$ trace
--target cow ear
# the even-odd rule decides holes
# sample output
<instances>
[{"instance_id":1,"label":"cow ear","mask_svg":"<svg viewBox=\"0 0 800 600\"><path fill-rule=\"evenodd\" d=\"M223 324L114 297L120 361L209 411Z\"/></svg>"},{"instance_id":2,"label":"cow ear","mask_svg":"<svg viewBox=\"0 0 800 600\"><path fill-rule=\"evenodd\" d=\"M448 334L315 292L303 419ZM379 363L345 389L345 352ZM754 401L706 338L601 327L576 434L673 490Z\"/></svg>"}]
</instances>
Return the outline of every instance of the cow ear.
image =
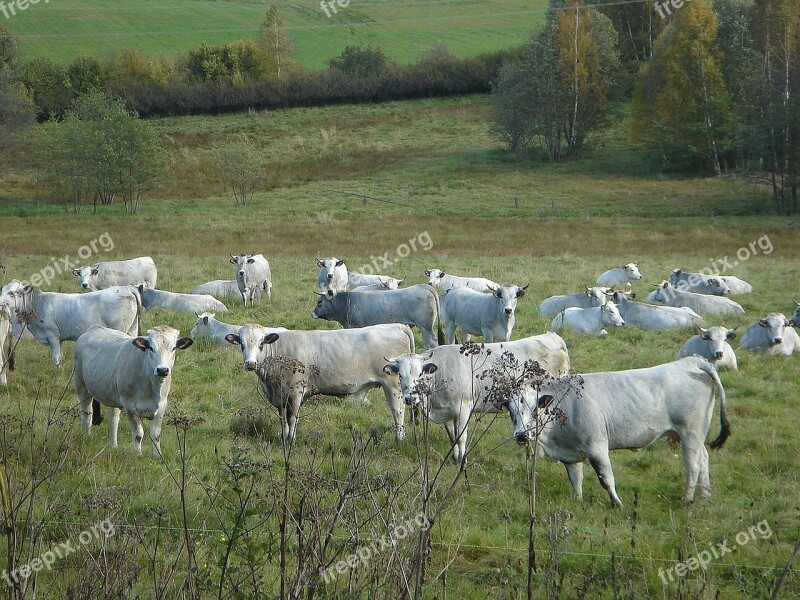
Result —
<instances>
[{"instance_id":1,"label":"cow ear","mask_svg":"<svg viewBox=\"0 0 800 600\"><path fill-rule=\"evenodd\" d=\"M73 268L72 271L74 276L80 276L80 270L76 268Z\"/></svg>"},{"instance_id":2,"label":"cow ear","mask_svg":"<svg viewBox=\"0 0 800 600\"><path fill-rule=\"evenodd\" d=\"M231 257L229 261L232 264L237 264L236 256L235 258L232 254Z\"/></svg>"},{"instance_id":3,"label":"cow ear","mask_svg":"<svg viewBox=\"0 0 800 600\"><path fill-rule=\"evenodd\" d=\"M328 299L333 299L334 295L334 294L333 290L329 289L328 289L325 294Z\"/></svg>"},{"instance_id":4,"label":"cow ear","mask_svg":"<svg viewBox=\"0 0 800 600\"><path fill-rule=\"evenodd\" d=\"M208 325L209 317L204 315L203 320L204 325Z\"/></svg>"},{"instance_id":5,"label":"cow ear","mask_svg":"<svg viewBox=\"0 0 800 600\"><path fill-rule=\"evenodd\" d=\"M28 294L32 292L34 288L30 285L25 285L22 290L23 294Z\"/></svg>"},{"instance_id":6,"label":"cow ear","mask_svg":"<svg viewBox=\"0 0 800 600\"><path fill-rule=\"evenodd\" d=\"M438 370L438 366L436 364L432 363L427 363L423 365L422 369L422 373L429 375L434 373Z\"/></svg>"},{"instance_id":7,"label":"cow ear","mask_svg":"<svg viewBox=\"0 0 800 600\"><path fill-rule=\"evenodd\" d=\"M737 333L733 330L728 330L726 334L726 339L732 339L736 338Z\"/></svg>"},{"instance_id":8,"label":"cow ear","mask_svg":"<svg viewBox=\"0 0 800 600\"><path fill-rule=\"evenodd\" d=\"M431 275L431 271L430 269L426 269L424 272L426 276L430 276Z\"/></svg>"},{"instance_id":9,"label":"cow ear","mask_svg":"<svg viewBox=\"0 0 800 600\"><path fill-rule=\"evenodd\" d=\"M518 298L524 296L525 292L525 290L529 287L530 283L525 286L517 289L516 296Z\"/></svg>"},{"instance_id":10,"label":"cow ear","mask_svg":"<svg viewBox=\"0 0 800 600\"><path fill-rule=\"evenodd\" d=\"M394 364L388 364L383 367L383 372L388 375L395 375L399 373L399 371L398 367Z\"/></svg>"},{"instance_id":11,"label":"cow ear","mask_svg":"<svg viewBox=\"0 0 800 600\"><path fill-rule=\"evenodd\" d=\"M137 287L138 290L140 294L143 292L144 286L143 284L139 284Z\"/></svg>"},{"instance_id":12,"label":"cow ear","mask_svg":"<svg viewBox=\"0 0 800 600\"><path fill-rule=\"evenodd\" d=\"M440 271L439 276L438 274L438 278L442 278L447 274L443 271Z\"/></svg>"},{"instance_id":13,"label":"cow ear","mask_svg":"<svg viewBox=\"0 0 800 600\"><path fill-rule=\"evenodd\" d=\"M316 260L317 266L322 267L324 267L324 264L322 260L318 258L316 258Z\"/></svg>"},{"instance_id":14,"label":"cow ear","mask_svg":"<svg viewBox=\"0 0 800 600\"><path fill-rule=\"evenodd\" d=\"M241 344L241 340L240 336L236 334L230 333L225 336L225 340L229 343L232 344L237 345Z\"/></svg>"},{"instance_id":15,"label":"cow ear","mask_svg":"<svg viewBox=\"0 0 800 600\"><path fill-rule=\"evenodd\" d=\"M553 402L554 398L552 395L543 395L538 398L537 405L538 408L541 409L547 408Z\"/></svg>"},{"instance_id":16,"label":"cow ear","mask_svg":"<svg viewBox=\"0 0 800 600\"><path fill-rule=\"evenodd\" d=\"M189 337L185 337L179 339L176 344L176 349L185 349L189 347L193 344L193 339Z\"/></svg>"},{"instance_id":17,"label":"cow ear","mask_svg":"<svg viewBox=\"0 0 800 600\"><path fill-rule=\"evenodd\" d=\"M93 275L97 275L99 272L98 268L94 267L93 267L91 271L92 276Z\"/></svg>"},{"instance_id":18,"label":"cow ear","mask_svg":"<svg viewBox=\"0 0 800 600\"><path fill-rule=\"evenodd\" d=\"M337 261L335 265L337 267L343 266L344 264L344 260L341 260L341 259Z\"/></svg>"},{"instance_id":19,"label":"cow ear","mask_svg":"<svg viewBox=\"0 0 800 600\"><path fill-rule=\"evenodd\" d=\"M132 342L133 345L143 351L149 350L150 346L148 339L140 336L133 339Z\"/></svg>"},{"instance_id":20,"label":"cow ear","mask_svg":"<svg viewBox=\"0 0 800 600\"><path fill-rule=\"evenodd\" d=\"M271 344L275 342L280 338L279 334L272 332L274 333L267 334L264 338L262 342L262 346L265 344Z\"/></svg>"},{"instance_id":21,"label":"cow ear","mask_svg":"<svg viewBox=\"0 0 800 600\"><path fill-rule=\"evenodd\" d=\"M251 264L255 262L256 261L252 258L248 258L246 262L249 264Z\"/></svg>"},{"instance_id":22,"label":"cow ear","mask_svg":"<svg viewBox=\"0 0 800 600\"><path fill-rule=\"evenodd\" d=\"M760 319L759 321L759 325L762 327L768 327L769 325L766 319Z\"/></svg>"}]
</instances>

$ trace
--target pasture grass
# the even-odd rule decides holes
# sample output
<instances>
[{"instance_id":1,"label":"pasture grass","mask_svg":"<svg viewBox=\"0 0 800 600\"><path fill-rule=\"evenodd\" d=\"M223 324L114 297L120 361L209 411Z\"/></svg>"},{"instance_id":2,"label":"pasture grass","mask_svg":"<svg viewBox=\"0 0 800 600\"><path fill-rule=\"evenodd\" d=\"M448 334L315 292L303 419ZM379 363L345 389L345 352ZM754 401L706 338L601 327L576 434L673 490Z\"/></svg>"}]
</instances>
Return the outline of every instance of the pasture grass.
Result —
<instances>
[{"instance_id":1,"label":"pasture grass","mask_svg":"<svg viewBox=\"0 0 800 600\"><path fill-rule=\"evenodd\" d=\"M335 255L358 267L387 252L394 264L386 273L421 284L427 267L531 286L519 305L514 338L546 332L549 322L537 314L538 302L553 294L577 292L607 269L634 259L646 278L633 286L641 299L675 267L697 270L767 235L774 249L740 262L731 273L752 283L756 293L736 298L748 313L737 318L708 318L705 323L744 327L769 311L791 312L800 272L799 230L769 212L768 196L735 180L663 178L630 158L636 152L624 143L624 125L598 142L592 158L554 166L506 160L485 130L486 101L480 97L362 107L345 107L156 121L176 173L134 217L124 216L117 205L73 216L53 204L35 202L23 165L1 184L5 198L0 204L0 250L7 277L28 278L54 258L69 254L107 230L116 247L100 259L152 255L159 268L159 287L183 292L206 280L233 278L227 253L262 252L271 260L274 280L273 300L245 308L233 300L221 321L303 328L334 328L335 324L311 320L316 276L314 257ZM682 503L683 471L679 448L664 440L641 452L612 452L617 489L626 507L615 511L588 464L585 468L584 501L574 500L563 466L545 459L538 465L538 547L551 577L563 576L567 596L576 597L582 585L595 597L648 597L747 598L768 596L798 534L799 370L797 356L781 358L738 352L740 372L723 374L733 435L722 449L711 453L712 499L686 506ZM523 597L527 543L527 465L524 452L512 442L508 416L498 414L470 427L472 432L487 430L471 457L466 481L461 481L433 533L432 574L449 565L445 588L452 597ZM267 455L279 460L279 428L274 410L260 400L254 376L243 371L237 350L198 343L178 355L168 413L204 418L188 431L188 468L194 479L215 473L220 459L239 447L253 453L259 431L272 446ZM58 496L64 520L90 524L97 520L96 496L110 496L119 524L180 524L178 494L169 474L180 467L175 431L166 427L161 441L167 465L146 457L134 458L123 417L117 450L105 449L105 424L73 443L62 472L41 494L43 503ZM344 461L350 445L348 427L380 433L373 469L402 478L412 475L418 462L412 440L395 444L383 395L373 390L369 408L330 398L314 400L303 409L297 451L300 462L315 448L330 448ZM647 332L622 327L603 339L564 334L575 373L643 367L671 361L691 331ZM209 167L209 149L241 132L254 136L270 159L270 179L251 206L237 208ZM55 399L66 388L64 405L76 402L69 381L72 343L66 342L66 365L57 371L45 347L23 341L4 398L6 413L29 415L38 393ZM750 543L665 589L657 573L764 520L774 535ZM62 593L77 574L69 560L58 571L38 576L49 597ZM167 322L188 335L195 316L155 311L144 314L144 328ZM198 484L189 485L190 522L198 527L211 522ZM398 247L427 231L432 248L400 257ZM431 447L442 456L449 446L442 426L431 426ZM77 292L75 277L62 273L48 289ZM564 529L554 544L547 525L550 516L562 514ZM798 597L800 583L793 572L782 597ZM334 193L349 191L404 204L387 204ZM715 437L720 424L717 407L709 434ZM275 535L276 524L269 520L262 535ZM410 499L416 484L411 480L406 491ZM448 463L444 479L457 471Z\"/></svg>"}]
</instances>

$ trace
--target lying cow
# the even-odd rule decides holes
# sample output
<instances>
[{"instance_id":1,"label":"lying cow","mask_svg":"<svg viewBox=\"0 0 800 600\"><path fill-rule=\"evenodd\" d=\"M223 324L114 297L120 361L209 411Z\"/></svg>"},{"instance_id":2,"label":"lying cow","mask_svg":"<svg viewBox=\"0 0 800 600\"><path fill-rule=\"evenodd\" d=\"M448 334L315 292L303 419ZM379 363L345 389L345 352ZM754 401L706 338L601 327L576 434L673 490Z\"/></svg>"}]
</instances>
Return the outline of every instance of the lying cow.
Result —
<instances>
[{"instance_id":1,"label":"lying cow","mask_svg":"<svg viewBox=\"0 0 800 600\"><path fill-rule=\"evenodd\" d=\"M526 445L538 436L538 448L547 456L564 463L576 497L582 498L583 460L588 459L614 504L623 506L616 490L609 454L610 450L623 449L640 450L666 435L677 434L681 441L685 471L684 501L691 502L699 483L701 497L710 496L709 459L704 443L712 420L716 389L720 399L721 432L709 446L713 449L721 448L731 432L726 413L726 395L716 370L703 358L695 356L649 368L564 377L540 384L538 391L533 385L525 385L522 391L511 394L504 404L509 411L516 441Z\"/></svg>"},{"instance_id":2,"label":"lying cow","mask_svg":"<svg viewBox=\"0 0 800 600\"><path fill-rule=\"evenodd\" d=\"M228 334L237 333L241 326L224 323L215 319L215 313L211 312L205 312L196 315L197 319L193 328L190 333L191 339L205 338L211 340L220 346L229 347L229 342L225 339Z\"/></svg>"},{"instance_id":3,"label":"lying cow","mask_svg":"<svg viewBox=\"0 0 800 600\"><path fill-rule=\"evenodd\" d=\"M747 328L741 338L739 347L750 351L772 355L790 355L796 352L800 352L800 338L790 322L782 313L769 313L767 316L752 324Z\"/></svg>"},{"instance_id":4,"label":"lying cow","mask_svg":"<svg viewBox=\"0 0 800 600\"><path fill-rule=\"evenodd\" d=\"M10 292L6 296L14 309L27 313L33 313L37 316L29 321L28 328L39 343L50 347L53 360L58 367L62 363L61 342L69 340L75 341L93 325L98 325L136 336L139 328L141 308L141 300L135 287L130 286L109 288L84 294L69 294L41 291L28 285Z\"/></svg>"},{"instance_id":5,"label":"lying cow","mask_svg":"<svg viewBox=\"0 0 800 600\"><path fill-rule=\"evenodd\" d=\"M796 307L790 321L793 327L799 325L800 325L800 303L795 300L793 300Z\"/></svg>"},{"instance_id":6,"label":"lying cow","mask_svg":"<svg viewBox=\"0 0 800 600\"><path fill-rule=\"evenodd\" d=\"M522 297L529 285L523 287L513 286L502 286L490 288L491 294L485 294L466 287L451 289L441 299L441 314L442 324L445 330L445 339L448 344L454 343L456 328L461 328L467 342L471 335L482 335L485 342L509 341L515 322L515 313L518 299Z\"/></svg>"},{"instance_id":7,"label":"lying cow","mask_svg":"<svg viewBox=\"0 0 800 600\"><path fill-rule=\"evenodd\" d=\"M729 329L717 326L704 329L698 326L699 334L690 338L678 353L679 358L687 357L695 355L705 358L717 369L725 369L738 370L737 356L728 341L736 337L735 329Z\"/></svg>"},{"instance_id":8,"label":"lying cow","mask_svg":"<svg viewBox=\"0 0 800 600\"><path fill-rule=\"evenodd\" d=\"M425 269L425 275L429 277L429 285L440 291L446 292L452 289L466 287L479 292L486 292L493 288L498 288L500 285L489 279L477 277L465 277L448 274L438 269Z\"/></svg>"},{"instance_id":9,"label":"lying cow","mask_svg":"<svg viewBox=\"0 0 800 600\"><path fill-rule=\"evenodd\" d=\"M329 290L333 291L334 293L347 290L349 279L349 274L343 259L332 258L322 259L316 258L317 264L320 268L318 275L318 287L320 291L325 292Z\"/></svg>"},{"instance_id":10,"label":"lying cow","mask_svg":"<svg viewBox=\"0 0 800 600\"><path fill-rule=\"evenodd\" d=\"M453 457L456 462L461 462L466 458L468 420L475 410L484 411L488 392L487 384L482 375L503 360L505 351L512 353L516 361L523 365L527 360L536 361L552 378L567 374L570 366L566 344L557 334L549 333L510 342L483 344L478 354L464 353L459 345L442 345L422 355L410 353L388 359L383 371L391 376L397 376L405 405L413 406L423 403L423 412L432 422L444 424L453 446Z\"/></svg>"},{"instance_id":11,"label":"lying cow","mask_svg":"<svg viewBox=\"0 0 800 600\"><path fill-rule=\"evenodd\" d=\"M250 323L240 328L237 334L229 334L226 338L229 343L239 345L243 355L243 367L249 371L257 371L261 389L268 401L280 411L285 408L285 417L281 414L282 436L284 440L293 440L296 434L297 420L302 402L314 394L343 397L364 401L369 390L378 387L382 388L394 420L397 441L405 438L404 408L397 380L384 373L385 357L414 352L414 337L408 325L390 324L343 330L293 331L278 332ZM282 357L288 357L294 364L282 364Z\"/></svg>"},{"instance_id":12,"label":"lying cow","mask_svg":"<svg viewBox=\"0 0 800 600\"><path fill-rule=\"evenodd\" d=\"M272 285L270 264L262 254L247 254L231 255L230 262L236 266L235 279L244 305L251 304L259 297L262 289L266 293L268 300L271 300L271 291Z\"/></svg>"},{"instance_id":13,"label":"lying cow","mask_svg":"<svg viewBox=\"0 0 800 600\"><path fill-rule=\"evenodd\" d=\"M553 319L550 327L550 331L557 331L564 327L571 329L579 334L605 336L609 333L604 327L621 327L626 324L614 303L610 301L603 305L591 308L578 308L574 307L566 308Z\"/></svg>"},{"instance_id":14,"label":"lying cow","mask_svg":"<svg viewBox=\"0 0 800 600\"><path fill-rule=\"evenodd\" d=\"M237 280L213 280L200 285L194 288L190 292L191 294L210 295L221 301L231 297L239 297L241 293L238 284Z\"/></svg>"},{"instance_id":15,"label":"lying cow","mask_svg":"<svg viewBox=\"0 0 800 600\"><path fill-rule=\"evenodd\" d=\"M674 269L670 275L669 280L672 284L677 286L679 282L683 281L689 284L700 282L704 279L712 276L722 281L728 288L731 295L752 293L752 286L748 283L734 276L713 275L709 274L686 272L681 269Z\"/></svg>"},{"instance_id":16,"label":"lying cow","mask_svg":"<svg viewBox=\"0 0 800 600\"><path fill-rule=\"evenodd\" d=\"M143 436L142 419L153 420L150 429L153 457L161 457L160 433L171 385L176 350L188 348L193 342L191 338L179 338L179 330L166 326L159 326L149 330L147 336L133 337L101 326L93 326L77 340L73 351L74 363L73 384L81 405L83 426L87 432L91 429L93 414L93 399L109 408L109 423L108 446L117 447L117 433L121 409L125 411L132 434L135 453L140 454Z\"/></svg>"},{"instance_id":17,"label":"lying cow","mask_svg":"<svg viewBox=\"0 0 800 600\"><path fill-rule=\"evenodd\" d=\"M217 312L227 312L227 307L217 299L210 295L186 294L154 289L140 286L139 291L142 300L142 304L145 309L161 308L178 312L191 312L195 313L208 311Z\"/></svg>"},{"instance_id":18,"label":"lying cow","mask_svg":"<svg viewBox=\"0 0 800 600\"><path fill-rule=\"evenodd\" d=\"M73 269L73 274L79 278L81 287L87 291L95 291L117 286L131 285L135 286L144 285L155 289L157 278L157 269L152 257L141 257L129 260L100 262L93 265Z\"/></svg>"},{"instance_id":19,"label":"lying cow","mask_svg":"<svg viewBox=\"0 0 800 600\"><path fill-rule=\"evenodd\" d=\"M603 287L586 287L586 291L579 293L568 295L560 295L552 296L542 301L539 307L539 311L542 316L551 318L557 315L566 308L589 308L601 306L607 301L608 297L612 292L611 288Z\"/></svg>"},{"instance_id":20,"label":"lying cow","mask_svg":"<svg viewBox=\"0 0 800 600\"><path fill-rule=\"evenodd\" d=\"M370 290L364 291L336 292L329 290L324 294L320 294L316 305L311 314L312 318L336 321L345 328L352 328L391 323L399 323L417 326L421 331L425 350L437 346L434 328L439 317L439 307L438 296L432 287L422 284L397 290L381 291Z\"/></svg>"},{"instance_id":21,"label":"lying cow","mask_svg":"<svg viewBox=\"0 0 800 600\"><path fill-rule=\"evenodd\" d=\"M634 301L635 294L626 294L622 292L613 292L612 298L625 322L629 326L652 331L658 331L668 329L689 327L703 323L702 317L687 307L656 306L649 304Z\"/></svg>"},{"instance_id":22,"label":"lying cow","mask_svg":"<svg viewBox=\"0 0 800 600\"><path fill-rule=\"evenodd\" d=\"M620 267L606 271L598 277L596 284L599 286L613 287L626 286L630 289L630 282L636 280L641 280L642 276L639 271L638 266L634 263L629 263Z\"/></svg>"},{"instance_id":23,"label":"lying cow","mask_svg":"<svg viewBox=\"0 0 800 600\"><path fill-rule=\"evenodd\" d=\"M708 277L696 283L686 282L679 282L675 285L679 290L694 293L710 295L722 296L730 294L730 287L723 281L719 278L715 277Z\"/></svg>"},{"instance_id":24,"label":"lying cow","mask_svg":"<svg viewBox=\"0 0 800 600\"><path fill-rule=\"evenodd\" d=\"M652 295L653 300L660 302L668 306L679 307L684 306L690 308L702 317L709 314L726 314L737 315L745 312L741 305L726 297L709 295L680 291L670 283L666 281L659 285Z\"/></svg>"},{"instance_id":25,"label":"lying cow","mask_svg":"<svg viewBox=\"0 0 800 600\"><path fill-rule=\"evenodd\" d=\"M348 272L348 287L351 289L373 286L378 286L383 289L395 290L402 286L404 279L402 280L386 276L365 274L352 272ZM372 289L379 289L377 287Z\"/></svg>"}]
</instances>

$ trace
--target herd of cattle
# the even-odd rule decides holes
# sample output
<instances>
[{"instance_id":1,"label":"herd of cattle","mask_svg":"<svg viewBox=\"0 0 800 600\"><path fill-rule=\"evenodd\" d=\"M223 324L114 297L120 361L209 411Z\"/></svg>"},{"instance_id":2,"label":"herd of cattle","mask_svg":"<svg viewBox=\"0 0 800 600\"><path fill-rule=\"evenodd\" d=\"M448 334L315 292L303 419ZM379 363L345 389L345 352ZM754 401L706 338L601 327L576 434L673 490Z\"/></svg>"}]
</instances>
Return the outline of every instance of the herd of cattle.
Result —
<instances>
[{"instance_id":1,"label":"herd of cattle","mask_svg":"<svg viewBox=\"0 0 800 600\"><path fill-rule=\"evenodd\" d=\"M459 277L434 268L425 271L429 283L403 287L403 280L348 272L343 259L317 259L319 296L311 317L339 322L343 330L292 330L255 324L231 325L214 318L227 310L223 302L237 296L245 306L259 300L262 291L271 300L272 280L269 263L262 254L231 255L235 278L204 283L186 294L157 289L157 267L150 257L100 263L74 270L84 294L45 292L13 279L0 292L0 343L4 350L11 340L31 338L50 347L54 364L62 364L61 341L75 340L73 381L86 431L100 420L100 404L109 408L109 446L116 446L120 409L127 415L137 453L141 453L142 419L152 420L150 431L154 457L160 455L160 432L170 389L176 353L202 337L241 348L244 370L257 372L262 393L279 410L283 439L294 440L301 403L314 394L343 397L367 403L367 391L381 387L393 418L397 440L403 440L405 405L446 428L456 462L466 459L468 421L476 411L507 409L517 443L528 444L538 430L539 452L564 463L576 496L582 495L582 462L588 459L614 504L620 505L609 458L609 450L643 448L666 434L681 438L685 473L684 499L691 502L698 486L701 497L710 493L706 440L717 394L720 400L721 431L711 448L721 447L729 433L725 394L717 369L737 369L736 354L728 342L736 336L735 329L701 326L706 315L745 313L728 295L752 293L752 286L737 278L675 271L647 297L661 305L635 301L630 282L643 278L634 262L604 273L584 292L547 298L539 306L540 315L553 319L548 333L511 341L517 304L529 286L501 285L485 278ZM568 348L556 331L567 328L581 334L608 335L605 328L627 325L649 330L696 327L698 331L679 351L677 360L651 368L571 376ZM791 320L776 311L752 323L742 335L739 348L774 355L800 353L800 338L793 328L800 319L798 302ZM511 355L517 366L538 363L538 377L513 388L501 397L485 382L486 374L507 365ZM181 337L178 330L164 324L141 334L141 310L155 308L196 313L198 319L189 337ZM482 335L484 344L466 353L455 337L459 328L465 341ZM6 385L12 355L0 352L0 383ZM425 353L416 353L412 325L420 330ZM564 418L553 419L555 405ZM293 368L278 368L289 359Z\"/></svg>"}]
</instances>

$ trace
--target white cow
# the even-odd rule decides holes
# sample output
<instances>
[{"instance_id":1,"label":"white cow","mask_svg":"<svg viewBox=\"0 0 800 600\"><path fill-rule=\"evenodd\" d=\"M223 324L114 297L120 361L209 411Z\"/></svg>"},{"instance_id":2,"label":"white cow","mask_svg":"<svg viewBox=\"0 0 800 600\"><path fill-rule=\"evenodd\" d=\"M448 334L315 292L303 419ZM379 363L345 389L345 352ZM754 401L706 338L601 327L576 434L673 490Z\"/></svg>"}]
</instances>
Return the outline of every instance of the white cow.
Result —
<instances>
[{"instance_id":1,"label":"white cow","mask_svg":"<svg viewBox=\"0 0 800 600\"><path fill-rule=\"evenodd\" d=\"M110 447L117 447L117 432L121 409L125 410L131 430L135 452L140 455L143 432L141 419L152 419L150 434L154 458L161 456L160 441L161 428L172 380L172 372L177 350L189 347L193 342L191 338L179 338L180 331L167 326L159 326L149 330L147 336L133 337L101 326L93 326L77 340L73 351L74 361L73 384L81 404L83 426L87 432L91 429L93 413L93 399L110 408L108 443Z\"/></svg>"},{"instance_id":2,"label":"white cow","mask_svg":"<svg viewBox=\"0 0 800 600\"><path fill-rule=\"evenodd\" d=\"M73 269L73 274L79 278L81 287L87 291L95 291L117 286L131 285L135 286L144 285L155 289L157 278L157 268L152 258L148 256L126 260L101 262L88 266Z\"/></svg>"},{"instance_id":3,"label":"white cow","mask_svg":"<svg viewBox=\"0 0 800 600\"><path fill-rule=\"evenodd\" d=\"M62 361L61 341L76 340L93 325L99 325L120 331L129 335L136 335L139 328L141 309L141 301L137 289L131 286L115 287L84 294L67 294L51 292L43 292L30 286L26 286L18 290L10 292L6 295L14 309L37 316L29 321L28 328L39 343L50 346L53 361L59 367Z\"/></svg>"},{"instance_id":4,"label":"white cow","mask_svg":"<svg viewBox=\"0 0 800 600\"><path fill-rule=\"evenodd\" d=\"M384 373L385 357L414 352L414 337L408 326L399 324L384 324L353 329L277 332L255 324L248 324L226 338L229 343L239 345L243 355L243 365L246 370L258 372L261 391L280 414L283 440L295 439L299 410L303 401L315 394L352 398L363 402L369 390L376 387L382 388L394 420L397 441L405 437L404 408L397 380Z\"/></svg>"},{"instance_id":5,"label":"white cow","mask_svg":"<svg viewBox=\"0 0 800 600\"><path fill-rule=\"evenodd\" d=\"M335 293L347 290L349 279L349 274L344 261L334 257L324 259L316 258L317 264L320 268L318 275L318 288L324 292L330 290Z\"/></svg>"},{"instance_id":6,"label":"white cow","mask_svg":"<svg viewBox=\"0 0 800 600\"><path fill-rule=\"evenodd\" d=\"M195 313L207 311L220 312L227 312L227 307L211 295L186 294L154 289L140 286L139 291L142 300L142 304L145 309L161 308L178 312L191 312Z\"/></svg>"},{"instance_id":7,"label":"white cow","mask_svg":"<svg viewBox=\"0 0 800 600\"><path fill-rule=\"evenodd\" d=\"M348 272L348 286L350 289L361 288L372 286L371 289L382 289L395 290L402 286L404 279L402 280L386 276L365 274L352 272Z\"/></svg>"},{"instance_id":8,"label":"white cow","mask_svg":"<svg viewBox=\"0 0 800 600\"><path fill-rule=\"evenodd\" d=\"M752 293L752 285L734 276L725 276L717 274L706 274L694 272L686 272L681 269L674 269L670 275L669 280L673 285L677 285L681 280L690 284L699 282L708 277L714 277L721 280L729 289L729 294L735 295Z\"/></svg>"},{"instance_id":9,"label":"white cow","mask_svg":"<svg viewBox=\"0 0 800 600\"><path fill-rule=\"evenodd\" d=\"M190 294L205 294L210 295L221 301L231 297L240 297L240 292L237 280L213 280L200 285L191 290Z\"/></svg>"},{"instance_id":10,"label":"white cow","mask_svg":"<svg viewBox=\"0 0 800 600\"><path fill-rule=\"evenodd\" d=\"M566 344L557 334L549 333L510 342L483 344L478 353L462 351L462 346L448 345L439 346L421 355L410 353L388 359L383 371L391 376L397 376L405 405L413 406L422 405L424 415L434 423L443 423L453 445L453 457L456 462L462 462L466 456L468 420L475 410L485 410L488 390L483 374L497 366L505 375L519 376L519 373L510 374L498 364L504 360L504 353L510 352L521 366L528 360L536 361L552 378L567 374L570 366Z\"/></svg>"},{"instance_id":11,"label":"white cow","mask_svg":"<svg viewBox=\"0 0 800 600\"><path fill-rule=\"evenodd\" d=\"M580 308L574 307L566 308L553 319L550 327L550 331L558 331L564 326L580 334L606 336L609 332L604 328L609 326L618 327L624 326L625 322L615 304L610 301L603 305L591 308Z\"/></svg>"},{"instance_id":12,"label":"white cow","mask_svg":"<svg viewBox=\"0 0 800 600\"><path fill-rule=\"evenodd\" d=\"M11 325L13 338L16 342L17 339L31 340L35 339L29 329L18 319L12 302L8 295L11 292L21 292L24 286L20 280L14 279L3 286L0 292L0 303L4 303L8 304L12 317Z\"/></svg>"},{"instance_id":13,"label":"white cow","mask_svg":"<svg viewBox=\"0 0 800 600\"><path fill-rule=\"evenodd\" d=\"M633 263L629 263L620 267L606 271L598 277L596 284L599 286L616 287L624 285L630 286L630 282L634 280L641 280L642 276L639 271L637 264Z\"/></svg>"},{"instance_id":14,"label":"white cow","mask_svg":"<svg viewBox=\"0 0 800 600\"><path fill-rule=\"evenodd\" d=\"M728 341L736 337L735 329L729 329L717 326L704 329L698 326L699 334L690 338L678 353L679 358L696 355L705 358L717 369L727 369L738 370L738 364L736 354Z\"/></svg>"},{"instance_id":15,"label":"white cow","mask_svg":"<svg viewBox=\"0 0 800 600\"><path fill-rule=\"evenodd\" d=\"M625 322L629 326L654 331L676 328L683 328L704 323L702 317L689 308L685 307L657 306L640 302L632 301L636 294L626 294L622 292L613 292L612 298Z\"/></svg>"},{"instance_id":16,"label":"white cow","mask_svg":"<svg viewBox=\"0 0 800 600\"><path fill-rule=\"evenodd\" d=\"M790 320L793 327L800 325L800 302L793 300L796 307L792 316Z\"/></svg>"},{"instance_id":17,"label":"white cow","mask_svg":"<svg viewBox=\"0 0 800 600\"><path fill-rule=\"evenodd\" d=\"M190 333L191 339L197 339L203 337L211 340L220 346L230 347L226 339L227 334L237 333L241 326L224 323L215 319L215 313L211 312L205 312L196 315L197 319L193 328Z\"/></svg>"},{"instance_id":18,"label":"white cow","mask_svg":"<svg viewBox=\"0 0 800 600\"><path fill-rule=\"evenodd\" d=\"M666 281L659 285L652 295L653 300L663 303L668 306L679 307L684 306L690 308L702 317L709 314L730 314L737 315L745 312L741 305L726 297L692 293L681 291Z\"/></svg>"},{"instance_id":19,"label":"white cow","mask_svg":"<svg viewBox=\"0 0 800 600\"><path fill-rule=\"evenodd\" d=\"M709 446L713 449L721 447L731 432L726 413L726 395L716 370L702 357L695 356L649 368L561 377L538 385L525 385L520 392L512 393L504 404L510 413L516 442L526 445L538 436L538 448L547 456L564 463L576 497L582 498L583 461L588 459L614 504L623 506L617 493L608 451L619 449L640 450L664 436L677 434L681 441L685 474L684 501L693 501L698 484L701 497L710 496L709 460L705 442L713 414L716 390L720 398L721 433Z\"/></svg>"},{"instance_id":20,"label":"white cow","mask_svg":"<svg viewBox=\"0 0 800 600\"><path fill-rule=\"evenodd\" d=\"M448 344L454 343L456 328L461 328L466 340L469 340L471 335L482 335L485 342L509 341L515 322L515 312L518 299L523 296L529 285L523 287L513 286L500 286L496 288L490 288L491 294L484 294L468 287L459 287L449 290L440 298L441 318L445 331L445 339Z\"/></svg>"},{"instance_id":21,"label":"white cow","mask_svg":"<svg viewBox=\"0 0 800 600\"><path fill-rule=\"evenodd\" d=\"M745 331L741 338L739 347L750 351L772 355L790 355L796 352L800 352L800 337L790 323L782 313L770 313L765 317L750 325Z\"/></svg>"},{"instance_id":22,"label":"white cow","mask_svg":"<svg viewBox=\"0 0 800 600\"><path fill-rule=\"evenodd\" d=\"M472 289L479 292L486 292L501 286L490 279L475 277L465 277L448 274L441 270L437 269L425 269L425 275L429 277L429 284L440 291L446 292L451 289L465 287Z\"/></svg>"},{"instance_id":23,"label":"white cow","mask_svg":"<svg viewBox=\"0 0 800 600\"><path fill-rule=\"evenodd\" d=\"M612 288L602 287L586 287L586 291L577 294L551 296L540 303L539 310L540 314L545 317L554 317L563 310L570 307L583 308L589 308L603 305L607 301L608 297L612 292Z\"/></svg>"},{"instance_id":24,"label":"white cow","mask_svg":"<svg viewBox=\"0 0 800 600\"><path fill-rule=\"evenodd\" d=\"M271 293L272 285L270 264L262 254L243 254L235 256L231 254L230 262L236 266L235 279L245 307L249 300L251 304L259 297L262 289L266 292L268 300L271 300Z\"/></svg>"}]
</instances>

